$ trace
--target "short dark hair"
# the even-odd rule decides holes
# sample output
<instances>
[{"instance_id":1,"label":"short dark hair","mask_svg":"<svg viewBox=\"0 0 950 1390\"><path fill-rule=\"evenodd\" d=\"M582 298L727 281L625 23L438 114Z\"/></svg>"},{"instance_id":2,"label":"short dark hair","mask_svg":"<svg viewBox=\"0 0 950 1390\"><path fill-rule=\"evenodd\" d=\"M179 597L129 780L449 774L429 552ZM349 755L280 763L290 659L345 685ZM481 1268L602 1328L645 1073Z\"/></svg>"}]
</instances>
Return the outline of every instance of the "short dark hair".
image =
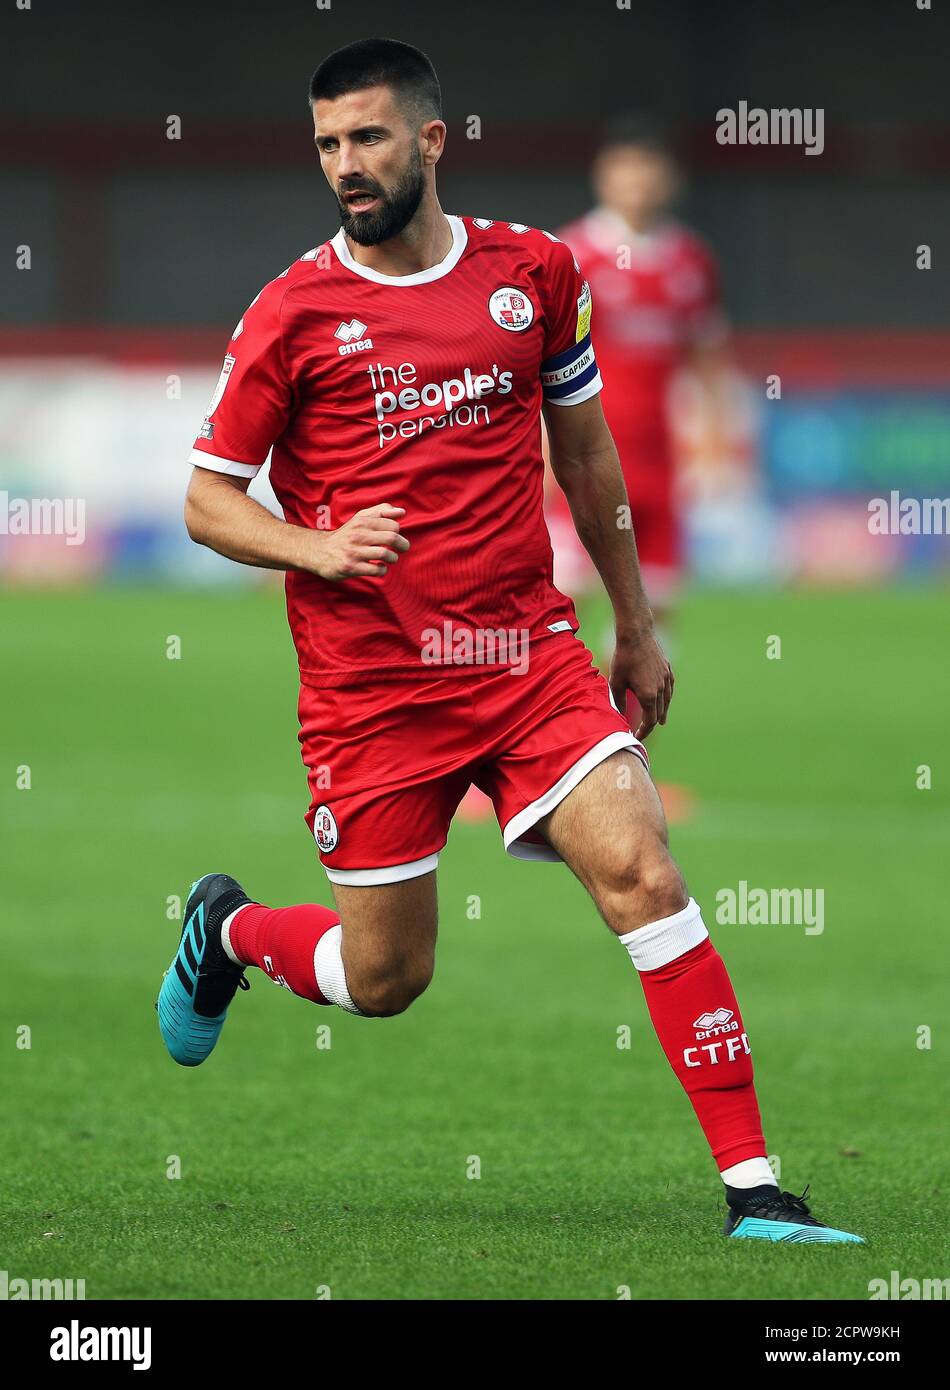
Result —
<instances>
[{"instance_id":1,"label":"short dark hair","mask_svg":"<svg viewBox=\"0 0 950 1390\"><path fill-rule=\"evenodd\" d=\"M422 120L441 119L442 111L440 85L432 63L421 50L399 41L390 39L367 39L352 43L332 53L317 67L310 80L309 100L332 100L349 93L379 85L390 87L400 101Z\"/></svg>"},{"instance_id":2,"label":"short dark hair","mask_svg":"<svg viewBox=\"0 0 950 1390\"><path fill-rule=\"evenodd\" d=\"M610 120L603 132L598 151L602 153L625 147L633 146L673 159L674 154L665 123L652 116L640 113L625 113Z\"/></svg>"}]
</instances>

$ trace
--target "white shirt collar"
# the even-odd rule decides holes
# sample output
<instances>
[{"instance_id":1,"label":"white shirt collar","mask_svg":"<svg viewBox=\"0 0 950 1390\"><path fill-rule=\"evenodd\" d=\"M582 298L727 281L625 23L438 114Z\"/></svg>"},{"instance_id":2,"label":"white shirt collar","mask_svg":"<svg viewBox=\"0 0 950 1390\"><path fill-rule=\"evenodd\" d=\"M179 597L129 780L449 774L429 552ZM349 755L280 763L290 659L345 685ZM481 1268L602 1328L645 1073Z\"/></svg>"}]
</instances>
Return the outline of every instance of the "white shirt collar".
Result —
<instances>
[{"instance_id":1,"label":"white shirt collar","mask_svg":"<svg viewBox=\"0 0 950 1390\"><path fill-rule=\"evenodd\" d=\"M450 214L446 214L452 233L452 246L444 259L433 266L415 273L399 276L384 274L356 261L351 253L342 228L332 239L330 243L340 262L346 269L374 283L397 287L425 284L440 279L451 271L459 261L467 245L467 232L464 224L460 218Z\"/></svg>"}]
</instances>

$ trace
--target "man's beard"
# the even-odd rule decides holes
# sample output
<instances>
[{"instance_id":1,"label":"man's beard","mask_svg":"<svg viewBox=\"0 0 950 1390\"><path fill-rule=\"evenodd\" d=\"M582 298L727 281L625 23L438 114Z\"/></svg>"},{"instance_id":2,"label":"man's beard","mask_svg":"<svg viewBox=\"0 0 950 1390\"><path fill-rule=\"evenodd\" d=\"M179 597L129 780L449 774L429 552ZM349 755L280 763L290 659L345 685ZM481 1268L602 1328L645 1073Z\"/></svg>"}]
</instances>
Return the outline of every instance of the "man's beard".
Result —
<instances>
[{"instance_id":1,"label":"man's beard","mask_svg":"<svg viewBox=\"0 0 950 1390\"><path fill-rule=\"evenodd\" d=\"M387 192L374 180L362 178L356 183L357 187L379 199L380 207L372 212L353 212L338 198L342 228L345 234L360 245L367 246L376 245L400 234L413 218L421 202L425 188L423 168L419 151L415 147L409 166L391 191Z\"/></svg>"}]
</instances>

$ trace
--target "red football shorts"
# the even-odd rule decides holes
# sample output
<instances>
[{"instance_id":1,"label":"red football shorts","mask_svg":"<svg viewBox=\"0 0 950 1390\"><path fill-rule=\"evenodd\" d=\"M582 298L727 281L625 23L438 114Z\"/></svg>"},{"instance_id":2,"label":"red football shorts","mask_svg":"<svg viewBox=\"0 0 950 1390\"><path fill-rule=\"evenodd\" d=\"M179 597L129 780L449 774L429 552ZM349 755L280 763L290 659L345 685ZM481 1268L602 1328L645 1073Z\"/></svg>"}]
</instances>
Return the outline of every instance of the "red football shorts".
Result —
<instances>
[{"instance_id":1,"label":"red football shorts","mask_svg":"<svg viewBox=\"0 0 950 1390\"><path fill-rule=\"evenodd\" d=\"M563 800L592 768L618 749L630 748L649 766L646 752L614 705L605 677L594 667L590 652L574 634L565 631L532 645L523 675L498 667L474 667L464 673L417 681L381 679L332 688L302 686L299 700L300 738L312 803L306 817L330 881L352 885L370 885L405 880L434 870L455 811L472 782L491 798L508 853L519 858L558 862L560 857L533 826Z\"/></svg>"}]
</instances>

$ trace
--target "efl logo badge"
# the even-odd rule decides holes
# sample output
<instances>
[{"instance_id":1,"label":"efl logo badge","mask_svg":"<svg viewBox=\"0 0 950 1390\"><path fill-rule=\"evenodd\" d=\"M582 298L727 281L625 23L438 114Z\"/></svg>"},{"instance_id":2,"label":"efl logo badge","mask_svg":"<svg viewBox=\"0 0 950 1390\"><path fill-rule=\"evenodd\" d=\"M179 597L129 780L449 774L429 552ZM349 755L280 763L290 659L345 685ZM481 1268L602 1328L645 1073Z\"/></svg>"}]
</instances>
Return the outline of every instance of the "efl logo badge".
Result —
<instances>
[{"instance_id":1,"label":"efl logo badge","mask_svg":"<svg viewBox=\"0 0 950 1390\"><path fill-rule=\"evenodd\" d=\"M335 331L334 336L341 341L342 345L338 349L339 355L344 355L373 348L372 339L363 337L367 330L367 326L357 318L353 318L347 323L343 321Z\"/></svg>"},{"instance_id":2,"label":"efl logo badge","mask_svg":"<svg viewBox=\"0 0 950 1390\"><path fill-rule=\"evenodd\" d=\"M520 332L525 330L533 323L534 307L531 301L524 292L513 287L505 287L497 290L491 295L488 304L489 312L496 323L505 330L512 332Z\"/></svg>"},{"instance_id":3,"label":"efl logo badge","mask_svg":"<svg viewBox=\"0 0 950 1390\"><path fill-rule=\"evenodd\" d=\"M314 825L314 836L320 850L325 853L330 853L335 849L338 843L339 835L338 828L333 814L327 805L320 805L315 812Z\"/></svg>"}]
</instances>

